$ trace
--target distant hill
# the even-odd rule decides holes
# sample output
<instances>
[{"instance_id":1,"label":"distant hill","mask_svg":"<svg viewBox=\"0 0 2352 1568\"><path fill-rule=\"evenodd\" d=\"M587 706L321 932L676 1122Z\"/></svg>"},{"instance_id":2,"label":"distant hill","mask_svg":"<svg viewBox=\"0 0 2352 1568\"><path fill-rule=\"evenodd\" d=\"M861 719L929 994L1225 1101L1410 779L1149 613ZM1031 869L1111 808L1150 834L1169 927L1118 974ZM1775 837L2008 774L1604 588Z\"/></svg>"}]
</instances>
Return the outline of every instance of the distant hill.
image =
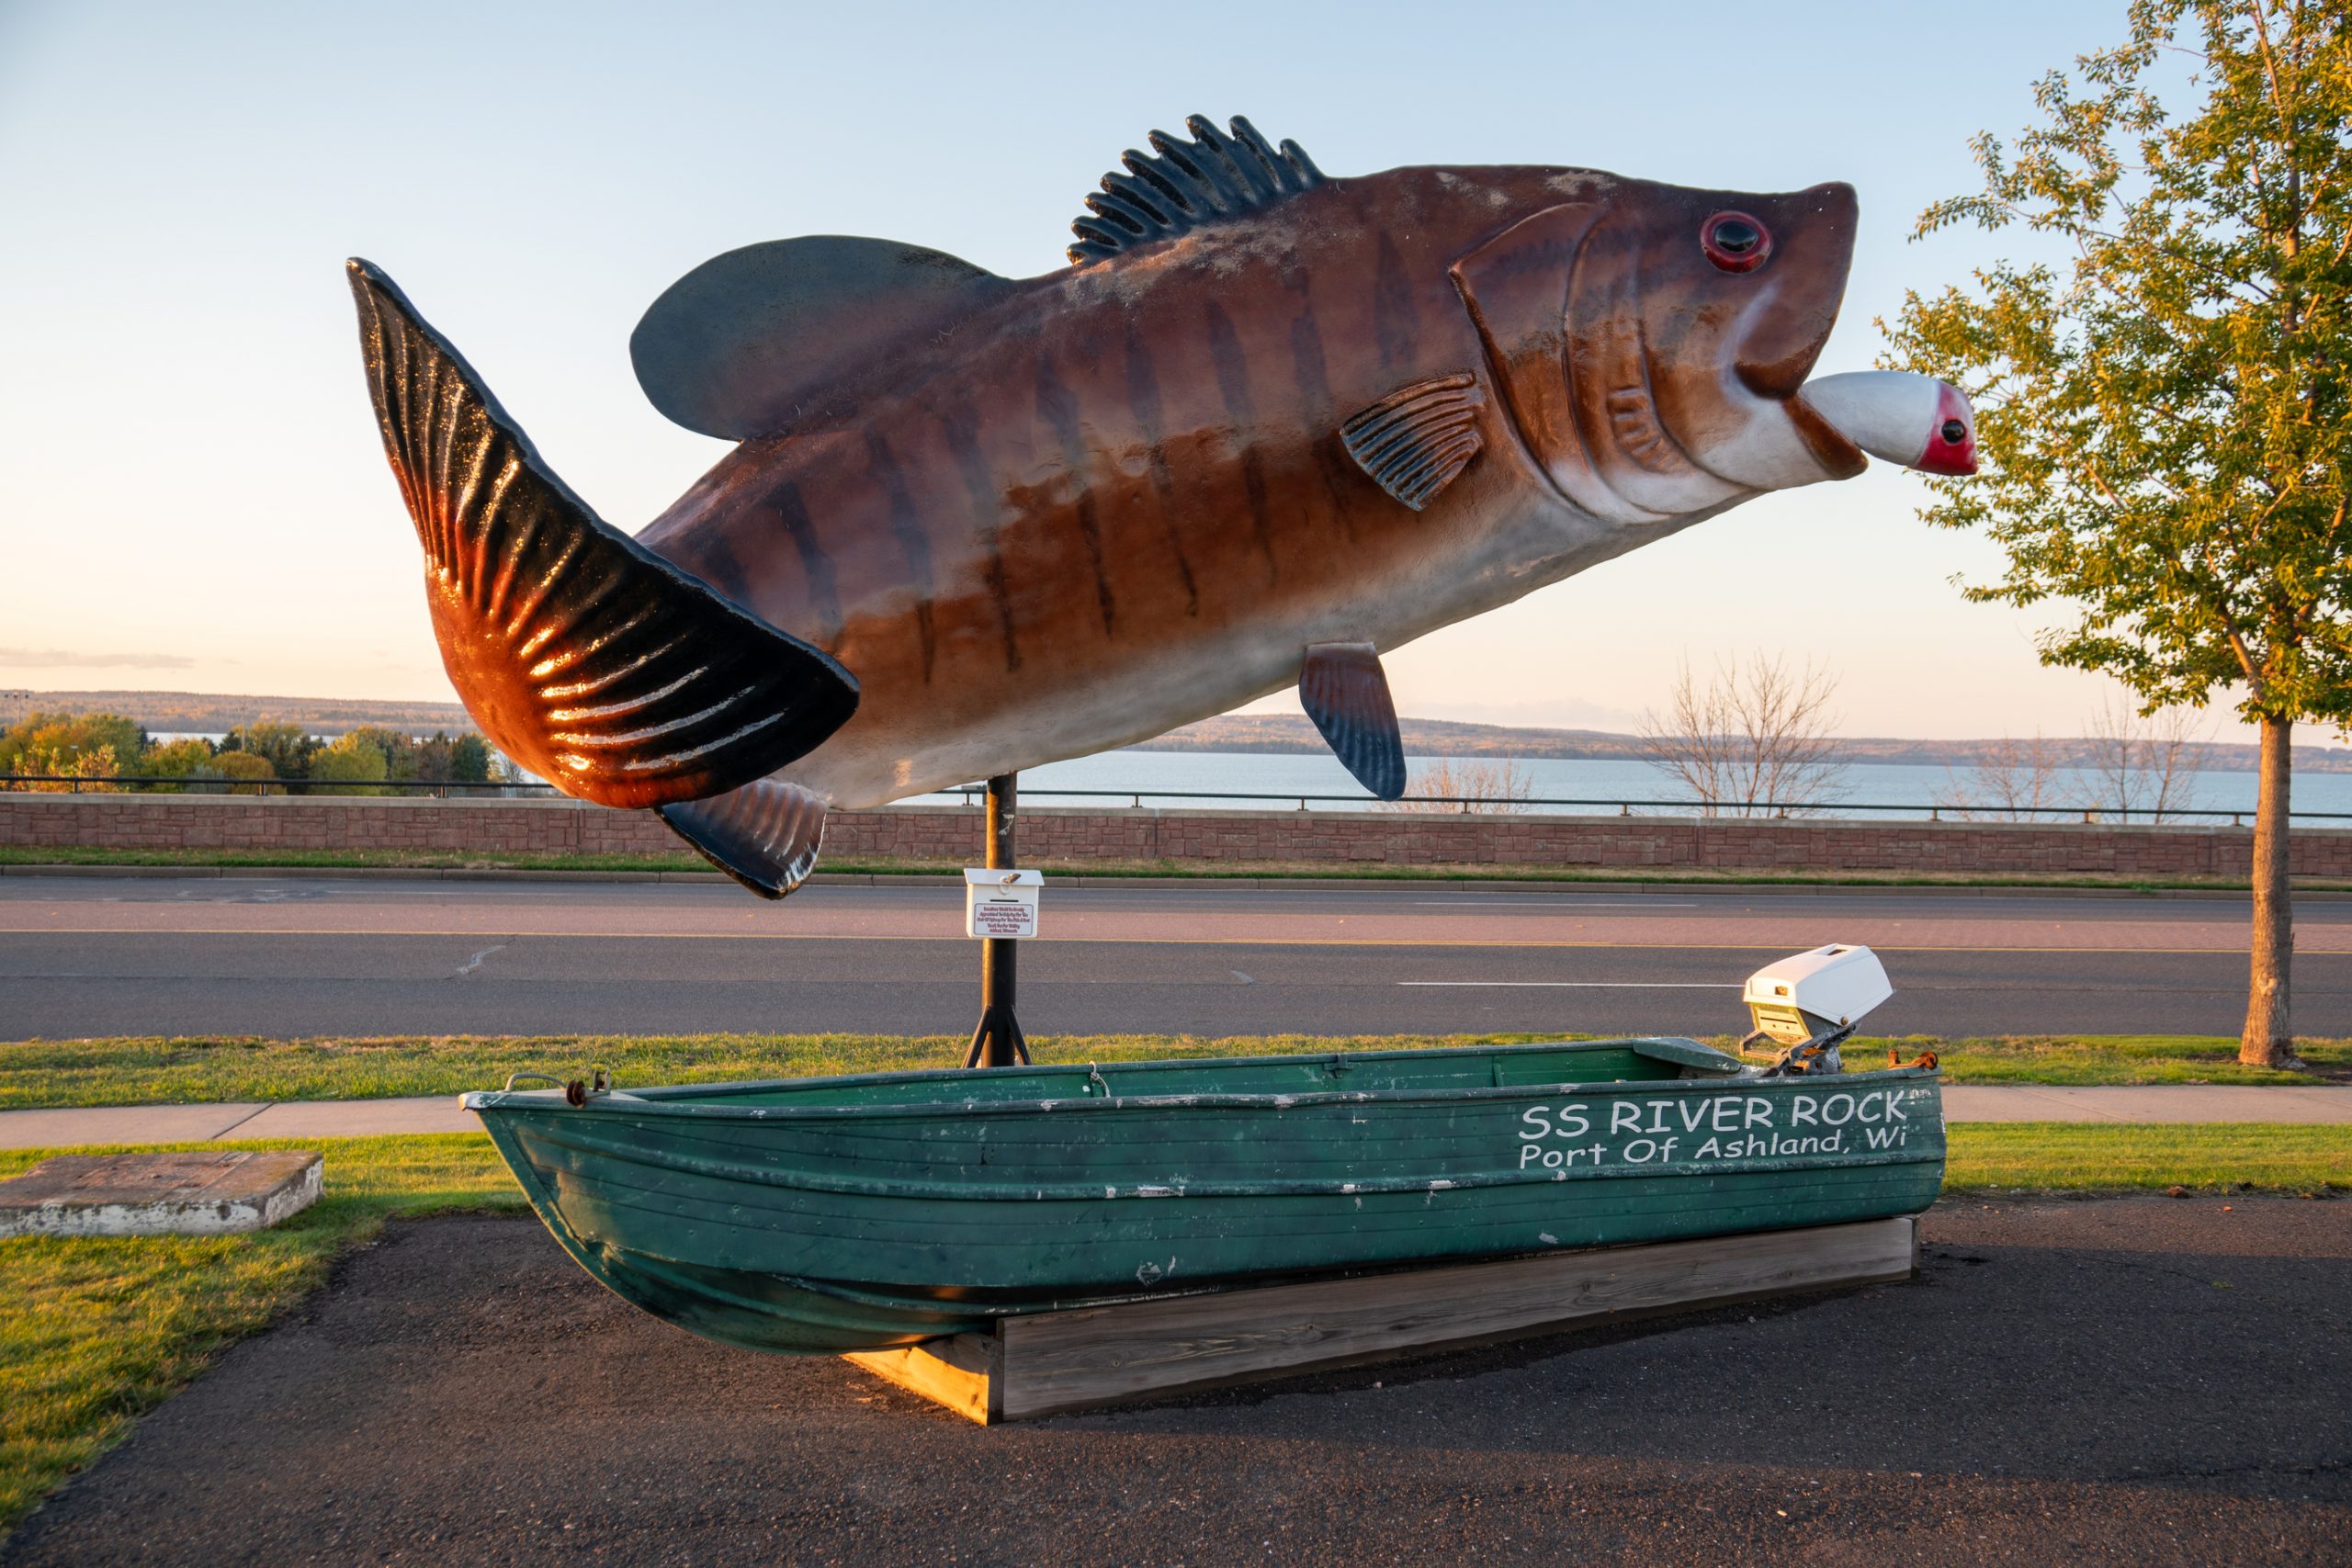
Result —
<instances>
[{"instance_id":1,"label":"distant hill","mask_svg":"<svg viewBox=\"0 0 2352 1568\"><path fill-rule=\"evenodd\" d=\"M1638 737L1592 730L1522 728L1484 724L1406 717L1399 720L1405 749L1409 755L1641 760L1644 754ZM1286 753L1316 752L1329 749L1311 723L1302 715L1227 715L1182 727L1128 749L1139 750L1206 750Z\"/></svg>"},{"instance_id":2,"label":"distant hill","mask_svg":"<svg viewBox=\"0 0 2352 1568\"><path fill-rule=\"evenodd\" d=\"M1639 737L1603 731L1524 728L1407 717L1399 720L1405 751L1414 756L1643 761L1647 756ZM1328 749L1309 721L1301 715L1227 715L1180 728L1129 750L1310 753ZM2006 743L1996 740L1844 737L1836 742L1840 761L1969 768L1982 762L1992 749ZM2252 744L2207 743L2197 746L2203 768L2214 771L2254 771L2259 750ZM2305 772L2352 773L2352 749L2303 747L2296 752L2295 767ZM2042 742L2054 767L2088 766L2095 762L2094 741L2049 737Z\"/></svg>"},{"instance_id":3,"label":"distant hill","mask_svg":"<svg viewBox=\"0 0 2352 1568\"><path fill-rule=\"evenodd\" d=\"M368 724L420 735L470 732L478 728L458 704L134 691L32 692L0 690L0 725L34 711L116 712L132 717L153 732L218 733L264 718L298 723L312 733L331 736ZM1639 737L1595 730L1527 728L1407 717L1399 723L1408 755L1567 760L1644 760ZM1308 720L1298 715L1227 715L1181 728L1128 750L1316 754L1328 749ZM1843 761L1969 768L1982 762L1996 740L1854 737L1838 740ZM2200 745L2202 767L2215 771L2253 771L2258 751L2253 744ZM2296 754L2296 767L2303 772L2352 773L2352 749L2303 747ZM2055 766L2088 766L2094 762L2092 741L2052 737L2043 742Z\"/></svg>"}]
</instances>

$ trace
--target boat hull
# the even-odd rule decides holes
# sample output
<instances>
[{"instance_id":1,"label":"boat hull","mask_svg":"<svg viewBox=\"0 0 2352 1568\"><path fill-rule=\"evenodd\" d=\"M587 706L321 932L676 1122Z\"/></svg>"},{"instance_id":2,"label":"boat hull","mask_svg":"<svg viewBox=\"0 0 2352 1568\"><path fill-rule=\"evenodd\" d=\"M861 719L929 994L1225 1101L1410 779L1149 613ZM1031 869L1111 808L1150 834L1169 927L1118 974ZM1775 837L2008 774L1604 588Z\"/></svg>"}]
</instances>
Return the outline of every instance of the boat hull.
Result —
<instances>
[{"instance_id":1,"label":"boat hull","mask_svg":"<svg viewBox=\"0 0 2352 1568\"><path fill-rule=\"evenodd\" d=\"M1919 1070L1783 1080L1736 1075L1728 1059L1684 1042L1600 1043L1498 1049L897 1075L600 1096L575 1109L549 1093L468 1096L552 1233L585 1269L625 1298L701 1335L747 1348L804 1354L876 1348L986 1327L1005 1315L1446 1261L1841 1223L1924 1210L1940 1188L1944 1146L1938 1079Z\"/></svg>"}]
</instances>

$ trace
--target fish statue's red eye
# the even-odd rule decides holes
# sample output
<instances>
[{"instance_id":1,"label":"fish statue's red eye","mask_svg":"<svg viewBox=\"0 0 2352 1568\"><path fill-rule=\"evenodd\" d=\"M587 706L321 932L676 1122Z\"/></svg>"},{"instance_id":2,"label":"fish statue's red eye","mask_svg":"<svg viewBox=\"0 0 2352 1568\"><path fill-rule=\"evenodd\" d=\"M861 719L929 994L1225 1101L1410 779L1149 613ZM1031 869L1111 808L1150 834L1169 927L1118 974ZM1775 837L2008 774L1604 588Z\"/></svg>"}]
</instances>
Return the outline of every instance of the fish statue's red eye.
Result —
<instances>
[{"instance_id":1,"label":"fish statue's red eye","mask_svg":"<svg viewBox=\"0 0 2352 1568\"><path fill-rule=\"evenodd\" d=\"M1707 257L1719 269L1732 273L1743 273L1756 269L1768 258L1771 249L1770 232L1757 219L1741 212L1722 212L1711 217L1702 229L1702 243Z\"/></svg>"}]
</instances>

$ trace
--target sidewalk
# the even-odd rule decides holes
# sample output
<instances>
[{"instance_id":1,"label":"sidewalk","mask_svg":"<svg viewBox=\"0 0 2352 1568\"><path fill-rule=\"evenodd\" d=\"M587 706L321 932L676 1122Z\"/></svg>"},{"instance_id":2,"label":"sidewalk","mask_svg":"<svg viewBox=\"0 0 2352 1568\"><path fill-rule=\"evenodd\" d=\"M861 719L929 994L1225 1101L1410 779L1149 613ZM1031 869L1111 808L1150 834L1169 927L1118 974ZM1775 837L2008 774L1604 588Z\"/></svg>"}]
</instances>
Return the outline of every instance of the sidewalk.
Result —
<instances>
[{"instance_id":1,"label":"sidewalk","mask_svg":"<svg viewBox=\"0 0 2352 1568\"><path fill-rule=\"evenodd\" d=\"M379 1134L477 1132L481 1122L451 1095L394 1099L34 1110L0 1112L0 1149L255 1139L350 1137ZM2120 1123L2248 1122L2352 1125L2352 1087L2144 1086L2132 1087L1949 1086L1943 1091L1949 1122L2072 1122Z\"/></svg>"},{"instance_id":2,"label":"sidewalk","mask_svg":"<svg viewBox=\"0 0 2352 1568\"><path fill-rule=\"evenodd\" d=\"M1947 1122L2030 1122L2352 1124L2352 1086L2194 1086L2183 1085L2085 1087L2039 1085L1947 1086L1942 1090Z\"/></svg>"}]
</instances>

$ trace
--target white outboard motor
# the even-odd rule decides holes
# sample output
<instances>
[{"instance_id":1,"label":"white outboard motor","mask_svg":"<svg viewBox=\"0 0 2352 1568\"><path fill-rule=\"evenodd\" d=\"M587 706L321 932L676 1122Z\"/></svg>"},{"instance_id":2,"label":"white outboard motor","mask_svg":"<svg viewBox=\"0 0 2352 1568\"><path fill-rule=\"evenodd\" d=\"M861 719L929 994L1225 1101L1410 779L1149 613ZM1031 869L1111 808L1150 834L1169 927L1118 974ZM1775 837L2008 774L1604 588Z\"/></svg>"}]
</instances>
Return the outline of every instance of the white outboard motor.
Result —
<instances>
[{"instance_id":1,"label":"white outboard motor","mask_svg":"<svg viewBox=\"0 0 2352 1568\"><path fill-rule=\"evenodd\" d=\"M1877 956L1866 945L1833 944L1797 954L1759 970L1748 978L1742 992L1756 1029L1742 1043L1744 1048L1769 1039L1787 1048L1770 1071L1776 1073L1836 1073L1843 1070L1838 1049L1860 1018L1890 998L1894 990Z\"/></svg>"}]
</instances>

